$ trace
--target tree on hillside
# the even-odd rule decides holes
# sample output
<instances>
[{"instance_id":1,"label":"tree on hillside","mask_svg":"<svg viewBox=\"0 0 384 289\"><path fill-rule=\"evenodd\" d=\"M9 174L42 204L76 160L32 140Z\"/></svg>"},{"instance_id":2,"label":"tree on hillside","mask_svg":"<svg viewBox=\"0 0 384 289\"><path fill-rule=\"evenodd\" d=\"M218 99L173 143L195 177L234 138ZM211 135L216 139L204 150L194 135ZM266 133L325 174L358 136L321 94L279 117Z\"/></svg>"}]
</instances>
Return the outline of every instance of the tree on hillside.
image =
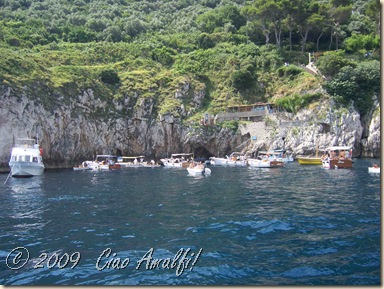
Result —
<instances>
[{"instance_id":1,"label":"tree on hillside","mask_svg":"<svg viewBox=\"0 0 384 289\"><path fill-rule=\"evenodd\" d=\"M210 11L198 16L196 20L200 28L203 32L212 33L216 30L214 29L223 28L227 24L231 24L237 29L246 24L246 20L241 14L238 8L234 6L230 5L231 6L224 6Z\"/></svg>"},{"instance_id":2,"label":"tree on hillside","mask_svg":"<svg viewBox=\"0 0 384 289\"><path fill-rule=\"evenodd\" d=\"M252 6L246 6L242 11L246 18L251 20L255 25L257 27L261 30L265 38L265 45L269 46L271 31L273 27L271 11L274 7L273 8L274 4L272 0L255 0Z\"/></svg>"},{"instance_id":3,"label":"tree on hillside","mask_svg":"<svg viewBox=\"0 0 384 289\"><path fill-rule=\"evenodd\" d=\"M298 7L297 12L295 15L295 20L300 32L301 40L301 52L304 52L308 38L309 32L319 26L324 20L323 16L319 14L319 5L317 1L311 0L312 1L304 0L298 0Z\"/></svg>"},{"instance_id":4,"label":"tree on hillside","mask_svg":"<svg viewBox=\"0 0 384 289\"><path fill-rule=\"evenodd\" d=\"M375 27L373 32L377 35L380 35L381 14L380 13L381 9L380 0L371 0L366 7L364 13L368 18L369 19L373 19L375 24L374 28Z\"/></svg>"},{"instance_id":5,"label":"tree on hillside","mask_svg":"<svg viewBox=\"0 0 384 289\"><path fill-rule=\"evenodd\" d=\"M297 0L291 0L293 1L287 0L282 0L282 5L283 9L285 12L285 17L283 20L283 24L289 31L289 50L292 51L292 32L295 27L295 15L298 13Z\"/></svg>"},{"instance_id":6,"label":"tree on hillside","mask_svg":"<svg viewBox=\"0 0 384 289\"><path fill-rule=\"evenodd\" d=\"M346 24L350 17L352 12L352 6L353 5L349 4L349 0L332 0L330 4L331 4L329 10L329 14L331 22L331 37L330 42L329 49L331 49L333 42L333 38L335 38L335 47L337 51L339 47L339 38L343 31L341 26L342 24Z\"/></svg>"}]
</instances>

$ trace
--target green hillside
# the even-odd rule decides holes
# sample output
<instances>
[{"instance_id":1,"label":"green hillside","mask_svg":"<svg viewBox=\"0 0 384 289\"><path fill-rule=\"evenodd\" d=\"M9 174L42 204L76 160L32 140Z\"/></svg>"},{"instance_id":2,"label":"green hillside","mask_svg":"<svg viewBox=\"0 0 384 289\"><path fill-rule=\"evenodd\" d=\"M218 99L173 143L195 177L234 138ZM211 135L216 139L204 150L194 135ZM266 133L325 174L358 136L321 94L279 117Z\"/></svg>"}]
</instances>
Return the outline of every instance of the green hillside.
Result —
<instances>
[{"instance_id":1,"label":"green hillside","mask_svg":"<svg viewBox=\"0 0 384 289\"><path fill-rule=\"evenodd\" d=\"M292 112L324 97L330 97L315 91L322 86L338 105L349 105L351 101L363 115L370 107L373 93L380 93L379 29L380 5L379 0L334 0L326 1L304 0L257 0L253 1L205 0L172 0L154 1L112 0L105 1L75 0L0 0L0 79L4 85L11 86L14 90L27 91L29 96L41 101L47 106L54 106L75 97L87 89L92 89L100 99L119 99L135 94L142 98L150 97L156 100L156 111L161 114L170 113L179 116L181 103L189 110L190 101L177 99L173 94L185 82L191 83L195 91L204 90L206 94L203 106L195 111L195 117L206 111L213 113L223 110L229 105L252 103L258 101L272 101ZM321 76L309 73L304 67L308 62L308 53L313 53ZM125 109L122 113L130 114L133 110ZM131 102L127 106L134 107L136 103Z\"/></svg>"}]
</instances>

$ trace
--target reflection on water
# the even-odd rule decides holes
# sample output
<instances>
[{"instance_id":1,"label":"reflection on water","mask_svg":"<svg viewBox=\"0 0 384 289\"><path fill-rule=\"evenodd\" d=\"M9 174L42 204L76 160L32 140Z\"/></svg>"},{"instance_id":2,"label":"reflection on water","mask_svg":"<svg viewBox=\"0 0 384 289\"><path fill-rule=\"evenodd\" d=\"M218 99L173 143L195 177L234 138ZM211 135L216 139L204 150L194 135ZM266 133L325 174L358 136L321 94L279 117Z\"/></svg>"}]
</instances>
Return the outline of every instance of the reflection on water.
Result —
<instances>
[{"instance_id":1,"label":"reflection on water","mask_svg":"<svg viewBox=\"0 0 384 289\"><path fill-rule=\"evenodd\" d=\"M0 257L5 259L10 250L17 246L27 247L36 262L41 252L64 254L81 253L81 259L76 268L56 268L36 270L30 265L16 272L5 270L0 271L0 283L12 285L32 284L37 285L59 284L66 285L226 285L355 285L359 284L376 285L380 283L380 178L370 175L367 170L368 160L359 160L352 170L325 170L319 166L303 166L288 163L285 168L259 169L240 167L211 167L211 176L190 176L186 170L157 168L152 170L126 169L109 172L75 172L71 170L45 172L43 176L29 179L9 179L0 194ZM196 253L202 247L202 253L193 270L187 270L180 276L176 276L175 268L135 269L137 262L150 248L154 248L154 258L173 258L182 247ZM118 257L131 259L126 269L97 270L95 265L101 253L108 248Z\"/></svg>"}]
</instances>

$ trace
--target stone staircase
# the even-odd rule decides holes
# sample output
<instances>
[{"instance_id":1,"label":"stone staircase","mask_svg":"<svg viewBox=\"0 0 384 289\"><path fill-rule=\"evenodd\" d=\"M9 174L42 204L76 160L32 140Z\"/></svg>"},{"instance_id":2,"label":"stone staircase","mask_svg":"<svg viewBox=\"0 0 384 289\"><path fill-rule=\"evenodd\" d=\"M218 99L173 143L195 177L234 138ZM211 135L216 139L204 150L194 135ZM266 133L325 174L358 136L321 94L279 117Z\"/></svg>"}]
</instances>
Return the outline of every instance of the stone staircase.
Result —
<instances>
[{"instance_id":1,"label":"stone staircase","mask_svg":"<svg viewBox=\"0 0 384 289\"><path fill-rule=\"evenodd\" d=\"M266 139L269 135L268 129L266 126L264 121L260 122L253 122L245 123L247 124L239 126L242 135L244 135L248 133L250 134L250 138L252 142L255 141L265 141Z\"/></svg>"}]
</instances>

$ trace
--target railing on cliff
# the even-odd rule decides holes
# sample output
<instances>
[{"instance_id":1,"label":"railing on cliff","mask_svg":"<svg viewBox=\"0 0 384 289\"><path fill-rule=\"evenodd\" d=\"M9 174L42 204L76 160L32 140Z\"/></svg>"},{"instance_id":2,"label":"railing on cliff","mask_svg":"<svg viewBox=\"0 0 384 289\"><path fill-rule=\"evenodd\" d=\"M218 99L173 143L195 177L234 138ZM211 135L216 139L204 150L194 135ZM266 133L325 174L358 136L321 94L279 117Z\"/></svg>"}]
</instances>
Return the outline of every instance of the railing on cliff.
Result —
<instances>
[{"instance_id":1,"label":"railing on cliff","mask_svg":"<svg viewBox=\"0 0 384 289\"><path fill-rule=\"evenodd\" d=\"M247 118L245 119L251 120L252 118L264 116L269 114L272 113L267 110L263 110L265 111L256 111L236 112L228 112L218 113L217 116L217 121L228 120L237 120Z\"/></svg>"}]
</instances>

